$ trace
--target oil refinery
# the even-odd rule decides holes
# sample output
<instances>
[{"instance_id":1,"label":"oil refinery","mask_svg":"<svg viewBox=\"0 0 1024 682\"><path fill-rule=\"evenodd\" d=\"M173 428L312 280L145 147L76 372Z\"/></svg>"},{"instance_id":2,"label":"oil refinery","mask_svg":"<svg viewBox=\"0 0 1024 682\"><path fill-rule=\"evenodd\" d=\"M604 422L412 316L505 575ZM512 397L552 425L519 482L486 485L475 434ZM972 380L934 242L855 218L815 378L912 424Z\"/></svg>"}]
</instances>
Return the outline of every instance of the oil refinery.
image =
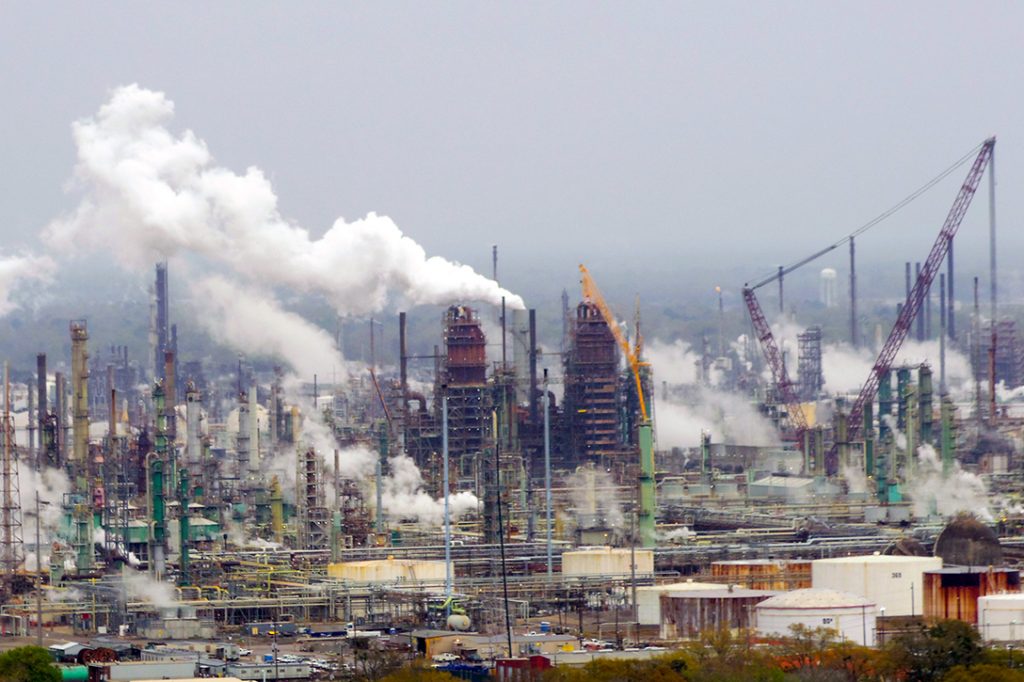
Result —
<instances>
[{"instance_id":1,"label":"oil refinery","mask_svg":"<svg viewBox=\"0 0 1024 682\"><path fill-rule=\"evenodd\" d=\"M513 678L509 670L652 658L714 630L746 633L748 647L785 638L797 627L826 629L844 641L875 648L920 625L951 619L968 623L988 643L1018 643L1023 639L1024 485L1024 351L1013 316L1000 314L997 286L994 137L876 219L759 280L708 284L716 298L700 338L647 339L642 300L629 312L601 293L599 268L577 267L578 290L562 291L557 315L544 315L498 282L496 245L490 278L427 252L384 216L336 223L318 240L280 216L263 173L232 174L214 164L202 140L164 128L174 107L162 94L126 85L94 117L74 124L85 197L77 210L47 227L46 244L74 243L145 271L149 283L148 346L132 342L130 326L101 330L87 317L61 320L60 354L33 349L34 365L4 365L0 490L0 629L16 641L44 645L68 680L370 678L371 661L420 659L464 679ZM965 175L927 255L905 263L905 290L880 298L858 297L858 250L869 230L953 173ZM341 357L341 339L288 309L302 294L323 298L337 319L367 322L362 361ZM991 258L986 273L956 271L953 246L970 205L987 203ZM818 303L796 309L792 274L826 256L849 252L848 270L822 268ZM199 352L179 321L192 318L234 361ZM174 305L172 284L190 292L192 305ZM973 277L972 298L953 287ZM47 255L31 267L54 268Z\"/></svg>"}]
</instances>

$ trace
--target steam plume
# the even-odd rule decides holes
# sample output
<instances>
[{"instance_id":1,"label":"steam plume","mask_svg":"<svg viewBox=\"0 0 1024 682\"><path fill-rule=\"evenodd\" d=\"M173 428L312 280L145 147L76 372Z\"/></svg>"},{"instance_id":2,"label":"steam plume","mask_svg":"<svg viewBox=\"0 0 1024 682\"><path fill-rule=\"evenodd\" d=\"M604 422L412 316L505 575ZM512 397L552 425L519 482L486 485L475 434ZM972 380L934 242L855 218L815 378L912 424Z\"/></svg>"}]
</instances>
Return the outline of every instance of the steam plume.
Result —
<instances>
[{"instance_id":1,"label":"steam plume","mask_svg":"<svg viewBox=\"0 0 1024 682\"><path fill-rule=\"evenodd\" d=\"M351 223L339 218L320 239L281 216L271 183L260 169L251 166L242 175L216 165L206 143L189 130L177 136L167 127L174 115L174 104L164 94L132 85L117 88L95 116L72 124L77 153L76 178L84 195L75 211L49 225L44 236L51 246L112 249L122 263L139 268L179 254L196 254L229 267L241 277L269 286L281 286L325 296L339 313L366 313L384 308L392 291L410 305L474 300L498 305L503 295L511 308L523 308L523 300L468 267L436 256L428 257L421 246L403 233L390 218L372 213Z\"/></svg>"},{"instance_id":2,"label":"steam plume","mask_svg":"<svg viewBox=\"0 0 1024 682\"><path fill-rule=\"evenodd\" d=\"M0 316L6 315L19 306L12 298L15 291L28 281L49 282L56 267L54 261L46 256L25 255L13 256L0 257Z\"/></svg>"},{"instance_id":3,"label":"steam plume","mask_svg":"<svg viewBox=\"0 0 1024 682\"><path fill-rule=\"evenodd\" d=\"M212 276L198 280L192 284L193 297L205 307L196 317L216 341L251 355L270 355L282 359L300 376L310 377L315 374L328 375L334 370L344 370L345 364L331 336L323 330L299 315L282 309L271 293L256 293L222 277Z\"/></svg>"}]
</instances>

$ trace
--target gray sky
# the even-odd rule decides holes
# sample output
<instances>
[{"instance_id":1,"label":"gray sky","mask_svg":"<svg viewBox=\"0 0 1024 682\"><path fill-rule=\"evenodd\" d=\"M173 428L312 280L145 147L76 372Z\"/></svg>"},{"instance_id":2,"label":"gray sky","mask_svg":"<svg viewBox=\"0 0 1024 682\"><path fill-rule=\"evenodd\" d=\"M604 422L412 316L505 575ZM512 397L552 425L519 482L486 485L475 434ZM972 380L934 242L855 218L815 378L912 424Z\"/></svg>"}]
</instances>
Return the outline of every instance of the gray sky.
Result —
<instances>
[{"instance_id":1,"label":"gray sky","mask_svg":"<svg viewBox=\"0 0 1024 682\"><path fill-rule=\"evenodd\" d=\"M1013 265L1020 247L1021 183L1024 172L1023 4L1010 2L632 3L553 2L337 3L320 2L102 3L5 3L0 6L0 90L5 96L0 141L0 228L5 250L32 244L38 228L72 202L63 192L74 162L69 123L94 113L114 86L131 82L165 91L177 106L176 124L204 137L219 163L235 170L258 164L274 180L283 213L319 234L339 215L354 218L373 210L390 215L428 250L489 270L489 244L499 242L509 286L534 284L541 266L558 269L558 285L573 282L576 261L641 277L749 265L749 277L817 249L889 207L989 135L996 133L1004 264ZM896 262L924 259L965 170L864 239L863 257ZM984 254L985 206L981 196L965 223L964 256Z\"/></svg>"}]
</instances>

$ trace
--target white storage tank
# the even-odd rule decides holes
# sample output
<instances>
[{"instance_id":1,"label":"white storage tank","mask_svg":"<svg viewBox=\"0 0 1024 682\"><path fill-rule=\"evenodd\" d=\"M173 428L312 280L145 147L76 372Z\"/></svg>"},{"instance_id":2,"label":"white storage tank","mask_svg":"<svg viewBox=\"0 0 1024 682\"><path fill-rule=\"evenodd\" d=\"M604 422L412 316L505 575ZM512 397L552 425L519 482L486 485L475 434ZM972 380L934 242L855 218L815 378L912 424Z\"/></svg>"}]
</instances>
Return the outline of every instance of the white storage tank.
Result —
<instances>
[{"instance_id":1,"label":"white storage tank","mask_svg":"<svg viewBox=\"0 0 1024 682\"><path fill-rule=\"evenodd\" d=\"M328 577L359 583L416 583L443 584L446 576L446 563L440 560L425 560L397 559L390 557L383 560L375 560L335 563L328 564L327 571Z\"/></svg>"},{"instance_id":2,"label":"white storage tank","mask_svg":"<svg viewBox=\"0 0 1024 682\"><path fill-rule=\"evenodd\" d=\"M985 641L995 642L1018 641L1024 638L1024 593L1008 593L1004 594L982 596L978 598L978 630Z\"/></svg>"},{"instance_id":3,"label":"white storage tank","mask_svg":"<svg viewBox=\"0 0 1024 682\"><path fill-rule=\"evenodd\" d=\"M815 560L811 564L811 583L813 588L818 588L843 591L865 597L883 610L886 616L921 616L924 610L923 572L942 569L942 559L938 557L891 556L874 554L848 557Z\"/></svg>"},{"instance_id":4,"label":"white storage tank","mask_svg":"<svg viewBox=\"0 0 1024 682\"><path fill-rule=\"evenodd\" d=\"M640 586L636 588L637 614L640 625L661 625L661 608L660 599L662 594L691 591L698 591L719 590L724 588L723 584L713 583L695 582L691 580L685 582L648 586Z\"/></svg>"},{"instance_id":5,"label":"white storage tank","mask_svg":"<svg viewBox=\"0 0 1024 682\"><path fill-rule=\"evenodd\" d=\"M784 593L770 598L756 605L757 631L763 636L792 636L792 625L802 625L810 629L825 628L835 630L840 640L849 641L868 646L874 646L877 611L876 605L866 598L853 594L827 589L810 588Z\"/></svg>"},{"instance_id":6,"label":"white storage tank","mask_svg":"<svg viewBox=\"0 0 1024 682\"><path fill-rule=\"evenodd\" d=\"M596 547L564 552L562 556L562 574L567 577L610 576L630 576L635 553L635 572L637 576L648 576L654 573L654 558L652 550L604 547Z\"/></svg>"}]
</instances>

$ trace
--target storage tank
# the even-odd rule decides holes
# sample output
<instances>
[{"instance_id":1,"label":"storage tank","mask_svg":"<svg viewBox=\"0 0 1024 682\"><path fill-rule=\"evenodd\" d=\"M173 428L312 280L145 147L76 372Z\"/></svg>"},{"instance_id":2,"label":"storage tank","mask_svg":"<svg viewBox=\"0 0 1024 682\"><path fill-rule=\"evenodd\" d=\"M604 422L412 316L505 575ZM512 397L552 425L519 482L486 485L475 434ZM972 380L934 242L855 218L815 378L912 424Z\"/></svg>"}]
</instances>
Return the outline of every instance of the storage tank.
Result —
<instances>
[{"instance_id":1,"label":"storage tank","mask_svg":"<svg viewBox=\"0 0 1024 682\"><path fill-rule=\"evenodd\" d=\"M722 589L723 585L715 583L695 582L691 580L687 582L648 586L640 586L636 588L637 614L640 625L661 625L661 612L660 599L662 594L701 590L709 590Z\"/></svg>"},{"instance_id":2,"label":"storage tank","mask_svg":"<svg viewBox=\"0 0 1024 682\"><path fill-rule=\"evenodd\" d=\"M978 599L988 595L1020 591L1020 574L1018 570L1002 568L976 568L959 566L924 572L924 616L929 619L956 619L971 623L978 623Z\"/></svg>"},{"instance_id":3,"label":"storage tank","mask_svg":"<svg viewBox=\"0 0 1024 682\"><path fill-rule=\"evenodd\" d=\"M811 562L807 560L779 560L764 559L754 560L717 561L711 563L711 572L712 576L723 581L752 589L771 590L780 590L803 589L811 586Z\"/></svg>"},{"instance_id":4,"label":"storage tank","mask_svg":"<svg viewBox=\"0 0 1024 682\"><path fill-rule=\"evenodd\" d=\"M947 565L979 566L1000 566L1003 562L1003 552L995 531L971 514L960 514L944 528L937 538L934 547L934 554L942 558Z\"/></svg>"},{"instance_id":5,"label":"storage tank","mask_svg":"<svg viewBox=\"0 0 1024 682\"><path fill-rule=\"evenodd\" d=\"M811 563L812 587L844 591L864 597L876 604L888 616L907 616L922 615L924 607L923 575L925 571L942 569L942 559L937 557L867 555L816 560Z\"/></svg>"},{"instance_id":6,"label":"storage tank","mask_svg":"<svg viewBox=\"0 0 1024 682\"><path fill-rule=\"evenodd\" d=\"M1024 593L1007 593L1005 594L981 596L978 600L978 630L984 640L991 642L1001 642L1018 641L1024 638Z\"/></svg>"},{"instance_id":7,"label":"storage tank","mask_svg":"<svg viewBox=\"0 0 1024 682\"><path fill-rule=\"evenodd\" d=\"M446 566L443 560L425 560L397 559L390 557L383 560L372 560L352 562L330 563L327 570L328 577L346 580L353 582L414 583L424 582L431 583L444 583L446 575Z\"/></svg>"},{"instance_id":8,"label":"storage tank","mask_svg":"<svg viewBox=\"0 0 1024 682\"><path fill-rule=\"evenodd\" d=\"M632 571L631 566L635 557L635 572L638 576L654 574L654 556L652 550L604 547L597 547L563 552L562 557L562 573L567 577L608 576L629 576Z\"/></svg>"},{"instance_id":9,"label":"storage tank","mask_svg":"<svg viewBox=\"0 0 1024 682\"><path fill-rule=\"evenodd\" d=\"M719 586L712 590L697 590L665 593L660 596L661 614L661 639L692 638L697 637L703 632L725 629L732 630L750 628L753 609L759 604L772 597L776 592Z\"/></svg>"},{"instance_id":10,"label":"storage tank","mask_svg":"<svg viewBox=\"0 0 1024 682\"><path fill-rule=\"evenodd\" d=\"M850 641L867 646L874 646L877 611L876 605L865 597L829 589L811 588L784 593L768 599L756 605L756 620L758 633L764 636L792 636L792 625L801 625L811 629L824 628L835 630L841 640Z\"/></svg>"}]
</instances>

